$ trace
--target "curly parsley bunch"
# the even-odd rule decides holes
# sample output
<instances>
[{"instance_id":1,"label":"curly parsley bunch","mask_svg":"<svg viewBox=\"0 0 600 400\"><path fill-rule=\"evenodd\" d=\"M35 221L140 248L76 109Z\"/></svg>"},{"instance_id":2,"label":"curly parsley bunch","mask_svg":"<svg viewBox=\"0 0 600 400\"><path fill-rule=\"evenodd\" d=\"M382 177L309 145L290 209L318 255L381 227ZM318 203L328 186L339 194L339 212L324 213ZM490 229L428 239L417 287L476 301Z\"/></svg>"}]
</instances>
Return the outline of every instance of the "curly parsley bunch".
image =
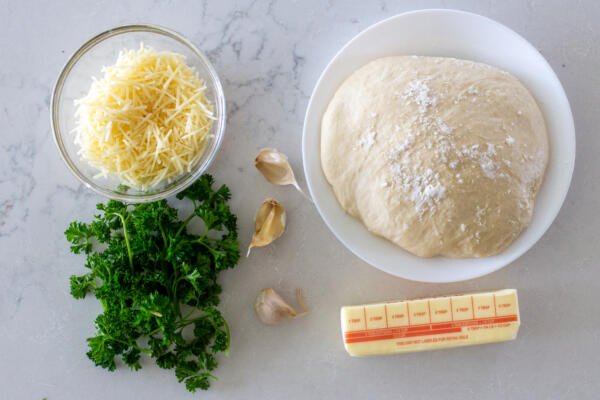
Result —
<instances>
[{"instance_id":1,"label":"curly parsley bunch","mask_svg":"<svg viewBox=\"0 0 600 400\"><path fill-rule=\"evenodd\" d=\"M193 213L181 221L175 209L164 200L150 203L128 204L112 200L96 206L100 212L91 223L72 222L65 233L74 254L86 253L86 274L70 277L71 294L79 300L91 292L101 303L104 311L95 319L96 335L87 339L89 346L88 357L97 365L112 371L116 369L116 358L120 359L135 371L141 368L140 357L142 353L154 359L160 368L174 369L179 382L183 381L189 391L209 388L211 379L216 379L211 373L217 366L215 354L229 351L230 337L228 325L217 308L221 288L217 282L218 272L234 267L240 257L236 220L227 203L230 198L230 190L224 185L214 191L212 176L205 174L189 188L177 195L179 199L189 199L193 204ZM188 232L188 224L196 218L200 218L204 227L203 233L198 235Z\"/></svg>"}]
</instances>

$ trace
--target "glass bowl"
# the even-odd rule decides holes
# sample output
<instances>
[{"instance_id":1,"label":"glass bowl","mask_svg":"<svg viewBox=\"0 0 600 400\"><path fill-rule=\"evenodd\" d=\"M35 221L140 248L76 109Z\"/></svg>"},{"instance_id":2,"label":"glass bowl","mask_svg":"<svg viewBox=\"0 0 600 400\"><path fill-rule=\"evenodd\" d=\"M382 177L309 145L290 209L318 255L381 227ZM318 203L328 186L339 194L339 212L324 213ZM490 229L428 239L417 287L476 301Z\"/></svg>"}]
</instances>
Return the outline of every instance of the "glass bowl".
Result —
<instances>
[{"instance_id":1,"label":"glass bowl","mask_svg":"<svg viewBox=\"0 0 600 400\"><path fill-rule=\"evenodd\" d=\"M98 193L109 198L129 202L143 202L159 200L173 195L191 184L205 172L215 158L221 144L224 133L226 116L224 95L221 83L213 67L205 55L189 41L177 33L161 27L149 25L127 25L108 30L87 41L68 61L58 78L52 95L51 106L51 121L55 142L65 163L69 169L84 185ZM80 158L78 154L79 146L74 143L76 122L74 101L84 96L89 91L93 77L102 77L101 67L114 64L120 51L124 49L138 49L141 43L151 47L158 51L170 51L184 55L187 64L195 69L206 84L206 97L213 105L216 119L213 124L203 155L190 171L179 176L170 182L166 182L142 191L131 187L124 191L120 180L115 177L106 177L93 178L99 171Z\"/></svg>"}]
</instances>

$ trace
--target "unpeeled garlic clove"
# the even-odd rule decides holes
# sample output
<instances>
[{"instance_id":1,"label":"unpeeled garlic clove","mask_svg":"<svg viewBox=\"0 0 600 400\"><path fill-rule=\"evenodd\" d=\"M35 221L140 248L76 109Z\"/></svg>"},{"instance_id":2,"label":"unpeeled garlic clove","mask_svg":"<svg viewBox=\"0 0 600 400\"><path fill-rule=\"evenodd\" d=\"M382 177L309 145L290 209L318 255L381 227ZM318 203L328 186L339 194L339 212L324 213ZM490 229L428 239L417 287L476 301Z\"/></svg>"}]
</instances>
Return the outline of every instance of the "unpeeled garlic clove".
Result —
<instances>
[{"instance_id":1,"label":"unpeeled garlic clove","mask_svg":"<svg viewBox=\"0 0 600 400\"><path fill-rule=\"evenodd\" d=\"M292 185L305 197L310 200L306 194L302 191L297 182L292 168L286 155L273 148L265 148L260 150L255 159L255 166L270 183L277 185Z\"/></svg>"},{"instance_id":2,"label":"unpeeled garlic clove","mask_svg":"<svg viewBox=\"0 0 600 400\"><path fill-rule=\"evenodd\" d=\"M296 292L297 300L303 309L303 313L299 313L292 307L272 288L267 288L260 291L255 302L255 310L258 317L263 323L270 325L275 325L291 318L296 318L304 315L308 312L300 288Z\"/></svg>"},{"instance_id":3,"label":"unpeeled garlic clove","mask_svg":"<svg viewBox=\"0 0 600 400\"><path fill-rule=\"evenodd\" d=\"M286 214L284 208L279 202L269 197L268 199L264 200L256 214L255 219L255 231L248 249L247 256L249 255L252 248L265 246L271 243L282 235L286 226Z\"/></svg>"}]
</instances>

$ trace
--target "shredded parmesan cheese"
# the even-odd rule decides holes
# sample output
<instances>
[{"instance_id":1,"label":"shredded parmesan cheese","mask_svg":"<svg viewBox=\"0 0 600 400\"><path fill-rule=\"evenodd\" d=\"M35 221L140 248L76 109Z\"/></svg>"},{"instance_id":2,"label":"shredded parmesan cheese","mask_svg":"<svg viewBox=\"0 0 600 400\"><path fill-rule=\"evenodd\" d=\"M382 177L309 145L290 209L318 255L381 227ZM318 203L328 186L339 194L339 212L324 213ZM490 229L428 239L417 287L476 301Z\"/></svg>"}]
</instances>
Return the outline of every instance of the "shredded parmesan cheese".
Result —
<instances>
[{"instance_id":1,"label":"shredded parmesan cheese","mask_svg":"<svg viewBox=\"0 0 600 400\"><path fill-rule=\"evenodd\" d=\"M164 51L159 52L142 44L138 50L122 50L114 65L102 68L103 78L94 80L87 95L75 101L77 123L74 142L80 147L79 156L99 171L96 177L115 176L125 184L143 190L153 187L165 181L170 182L181 174L191 171L203 154L215 118L212 105L206 96L206 86L195 70L187 65L183 55Z\"/></svg>"}]
</instances>

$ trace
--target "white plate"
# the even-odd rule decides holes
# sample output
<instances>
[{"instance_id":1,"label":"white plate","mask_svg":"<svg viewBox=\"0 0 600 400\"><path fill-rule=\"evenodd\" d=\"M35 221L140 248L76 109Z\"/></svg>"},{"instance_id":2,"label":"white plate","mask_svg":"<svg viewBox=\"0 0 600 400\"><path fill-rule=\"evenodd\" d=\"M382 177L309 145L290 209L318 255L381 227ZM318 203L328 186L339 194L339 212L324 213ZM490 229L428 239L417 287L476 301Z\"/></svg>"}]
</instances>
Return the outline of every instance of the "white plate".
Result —
<instances>
[{"instance_id":1,"label":"white plate","mask_svg":"<svg viewBox=\"0 0 600 400\"><path fill-rule=\"evenodd\" d=\"M382 21L363 31L342 48L325 69L312 94L305 118L303 134L303 160L306 179L317 209L330 229L347 248L368 263L393 275L412 280L427 282L449 282L465 280L485 275L506 266L523 254L537 242L553 222L566 196L574 168L575 152L575 133L572 115L568 101L560 82L547 62L537 50L523 38L508 28L483 16L460 11L433 9L404 13ZM404 54L412 55L447 56L487 63L508 71L520 79L534 95L545 117L550 141L550 158L545 178L537 198L531 224L509 248L499 255L485 258L453 259L439 257L426 259L417 257L403 250L386 240L369 233L361 223L345 213L338 203L321 169L320 156L320 126L322 116L330 100L341 83L354 71L366 63L379 57Z\"/></svg>"}]
</instances>

